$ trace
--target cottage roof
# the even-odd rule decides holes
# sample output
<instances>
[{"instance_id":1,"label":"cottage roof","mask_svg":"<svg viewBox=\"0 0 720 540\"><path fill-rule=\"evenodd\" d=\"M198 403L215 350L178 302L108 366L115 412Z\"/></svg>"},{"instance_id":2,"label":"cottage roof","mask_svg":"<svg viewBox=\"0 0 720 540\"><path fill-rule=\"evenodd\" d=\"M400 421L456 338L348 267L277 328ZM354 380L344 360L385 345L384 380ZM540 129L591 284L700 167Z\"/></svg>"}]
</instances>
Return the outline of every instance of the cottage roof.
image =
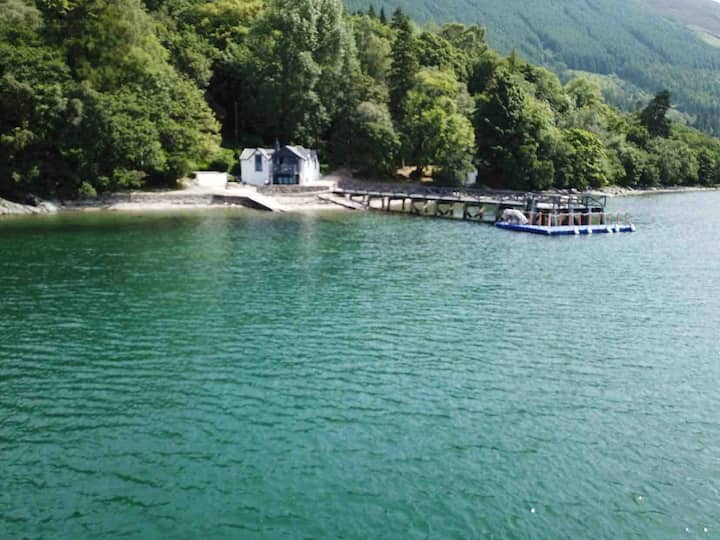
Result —
<instances>
[{"instance_id":1,"label":"cottage roof","mask_svg":"<svg viewBox=\"0 0 720 540\"><path fill-rule=\"evenodd\" d=\"M310 158L310 151L301 146L291 146L289 145L285 147L292 152L300 158L306 160Z\"/></svg>"},{"instance_id":2,"label":"cottage roof","mask_svg":"<svg viewBox=\"0 0 720 540\"><path fill-rule=\"evenodd\" d=\"M313 159L317 161L317 152L314 150L307 149L301 146L294 146L288 145L282 148L289 150L299 158L303 160L311 160ZM275 149L263 148L245 148L240 156L240 160L243 161L251 159L255 154L259 152L267 159L271 159L275 152Z\"/></svg>"},{"instance_id":3,"label":"cottage roof","mask_svg":"<svg viewBox=\"0 0 720 540\"><path fill-rule=\"evenodd\" d=\"M274 153L274 149L260 148L245 148L241 154L240 159L242 161L248 160L252 158L258 152L262 154L266 159L270 159Z\"/></svg>"}]
</instances>

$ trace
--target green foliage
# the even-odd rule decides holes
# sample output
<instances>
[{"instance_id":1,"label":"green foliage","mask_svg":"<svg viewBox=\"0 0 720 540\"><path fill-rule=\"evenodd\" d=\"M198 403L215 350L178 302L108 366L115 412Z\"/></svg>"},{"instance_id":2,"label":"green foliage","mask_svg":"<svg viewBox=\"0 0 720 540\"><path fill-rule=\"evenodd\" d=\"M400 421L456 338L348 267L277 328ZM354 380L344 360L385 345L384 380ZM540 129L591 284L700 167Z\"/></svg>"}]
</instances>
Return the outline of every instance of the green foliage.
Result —
<instances>
[{"instance_id":1,"label":"green foliage","mask_svg":"<svg viewBox=\"0 0 720 540\"><path fill-rule=\"evenodd\" d=\"M667 114L671 107L671 97L669 91L665 90L658 93L655 97L640 114L640 120L642 124L652 136L659 137L669 137L671 126Z\"/></svg>"},{"instance_id":2,"label":"green foliage","mask_svg":"<svg viewBox=\"0 0 720 540\"><path fill-rule=\"evenodd\" d=\"M211 158L207 165L202 166L203 169L220 172L228 172L233 168L237 160L235 153L232 149L221 148Z\"/></svg>"},{"instance_id":3,"label":"green foliage","mask_svg":"<svg viewBox=\"0 0 720 540\"><path fill-rule=\"evenodd\" d=\"M217 0L209 2L203 2L194 6L183 15L183 22L193 28L195 33L207 37L216 47L225 48L230 44L244 40L252 27L262 12L263 2L259 0Z\"/></svg>"},{"instance_id":4,"label":"green foliage","mask_svg":"<svg viewBox=\"0 0 720 540\"><path fill-rule=\"evenodd\" d=\"M554 128L554 116L550 105L535 98L533 88L520 73L513 70L512 63L498 69L485 92L478 97L475 127L478 144L478 159L485 173L502 185L507 185L515 189L544 189L553 184L555 168L550 158L557 138Z\"/></svg>"},{"instance_id":5,"label":"green foliage","mask_svg":"<svg viewBox=\"0 0 720 540\"><path fill-rule=\"evenodd\" d=\"M386 105L367 101L359 104L349 117L345 130L333 137L331 149L336 163L350 166L372 176L384 176L392 174L397 163L400 150L400 139L394 128L391 117Z\"/></svg>"},{"instance_id":6,"label":"green foliage","mask_svg":"<svg viewBox=\"0 0 720 540\"><path fill-rule=\"evenodd\" d=\"M392 60L388 83L390 98L390 111L394 121L398 123L402 123L405 106L405 102L408 92L412 89L416 75L419 69L419 64L416 39L409 19L399 8L393 16L392 26L395 33L395 37L392 47Z\"/></svg>"},{"instance_id":7,"label":"green foliage","mask_svg":"<svg viewBox=\"0 0 720 540\"><path fill-rule=\"evenodd\" d=\"M78 195L82 198L88 199L97 197L97 192L95 188L90 183L86 182L82 182L78 190Z\"/></svg>"},{"instance_id":8,"label":"green foliage","mask_svg":"<svg viewBox=\"0 0 720 540\"><path fill-rule=\"evenodd\" d=\"M715 184L720 176L720 142L685 125L689 119L670 107L669 93L661 93L638 113L620 113L605 102L612 76L587 78L576 70L565 87L551 71L528 63L513 53L506 59L486 45L485 29L455 23L418 27L398 9L388 25L383 10L346 16L341 0L39 0L0 0L0 190L3 194L46 193L68 196L172 184L198 167L227 171L238 167L232 148L273 144L275 140L319 148L325 164L344 165L374 176L392 175L402 162L433 173L435 181L454 183L473 167L480 169L482 183L527 190L554 187L582 189L614 183L636 186L658 183ZM566 44L581 36L558 37L550 29L542 37L569 54ZM598 50L586 50L578 64L603 55ZM680 74L672 62L664 76ZM667 55L683 55L660 44Z\"/></svg>"},{"instance_id":9,"label":"green foliage","mask_svg":"<svg viewBox=\"0 0 720 540\"><path fill-rule=\"evenodd\" d=\"M22 0L0 0L0 26L6 30L21 29L37 30L40 26L42 22L41 13L33 3Z\"/></svg>"},{"instance_id":10,"label":"green foliage","mask_svg":"<svg viewBox=\"0 0 720 540\"><path fill-rule=\"evenodd\" d=\"M445 0L441 2L429 2L421 0L399 0L383 5L401 8L415 19L422 21L459 21L467 23L479 21L487 28L487 41L505 55L514 50L532 62L546 66L559 74L582 71L617 79L603 89L606 100L628 111L637 110L639 99L645 103L660 88L667 88L675 97L678 108L693 119L693 126L712 134L720 133L720 58L717 47L704 42L693 29L698 26L717 24L717 17L712 13L691 22L694 28L686 28L668 19L689 10L696 9L700 2L645 0L641 1L611 0L596 1L578 0L531 2L524 0ZM345 0L350 9L365 9L371 0ZM715 4L707 1L702 3L706 11ZM655 9L659 3L662 11Z\"/></svg>"},{"instance_id":11,"label":"green foliage","mask_svg":"<svg viewBox=\"0 0 720 540\"><path fill-rule=\"evenodd\" d=\"M404 124L406 152L420 171L430 164L440 168L446 178L459 179L462 175L470 170L475 140L472 125L463 111L466 90L456 79L452 72L426 69L419 72L413 88L408 94L405 106Z\"/></svg>"},{"instance_id":12,"label":"green foliage","mask_svg":"<svg viewBox=\"0 0 720 540\"><path fill-rule=\"evenodd\" d=\"M595 188L601 187L607 183L607 174L604 168L607 162L607 154L604 146L597 136L590 132L575 128L563 131L555 162L557 163L555 184L559 187L566 187L584 190L590 187Z\"/></svg>"},{"instance_id":13,"label":"green foliage","mask_svg":"<svg viewBox=\"0 0 720 540\"><path fill-rule=\"evenodd\" d=\"M390 28L376 19L366 16L358 16L352 18L353 27L360 65L362 72L380 83L385 83L389 72L391 63L390 56L392 45L392 32Z\"/></svg>"},{"instance_id":14,"label":"green foliage","mask_svg":"<svg viewBox=\"0 0 720 540\"><path fill-rule=\"evenodd\" d=\"M216 149L218 125L200 90L190 81L177 73L167 61L168 54L156 36L154 23L138 0L123 0L111 3L88 0L78 0L71 2L40 2L41 12L29 8L23 12L34 20L42 13L43 17L35 27L26 27L21 37L12 29L14 18L0 18L0 192L8 193L31 191L70 195L90 186L98 191L142 186L149 182L172 182L184 175Z\"/></svg>"}]
</instances>

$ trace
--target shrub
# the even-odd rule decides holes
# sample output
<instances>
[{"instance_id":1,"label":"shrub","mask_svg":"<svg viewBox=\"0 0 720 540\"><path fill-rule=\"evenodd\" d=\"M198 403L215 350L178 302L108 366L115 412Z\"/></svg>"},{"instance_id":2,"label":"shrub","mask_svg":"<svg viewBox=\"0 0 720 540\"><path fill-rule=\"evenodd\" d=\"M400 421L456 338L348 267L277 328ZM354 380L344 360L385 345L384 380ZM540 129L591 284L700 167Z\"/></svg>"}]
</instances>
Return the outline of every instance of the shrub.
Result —
<instances>
[{"instance_id":1,"label":"shrub","mask_svg":"<svg viewBox=\"0 0 720 540\"><path fill-rule=\"evenodd\" d=\"M78 194L81 198L88 199L97 197L97 192L95 188L90 183L83 181L78 189Z\"/></svg>"}]
</instances>

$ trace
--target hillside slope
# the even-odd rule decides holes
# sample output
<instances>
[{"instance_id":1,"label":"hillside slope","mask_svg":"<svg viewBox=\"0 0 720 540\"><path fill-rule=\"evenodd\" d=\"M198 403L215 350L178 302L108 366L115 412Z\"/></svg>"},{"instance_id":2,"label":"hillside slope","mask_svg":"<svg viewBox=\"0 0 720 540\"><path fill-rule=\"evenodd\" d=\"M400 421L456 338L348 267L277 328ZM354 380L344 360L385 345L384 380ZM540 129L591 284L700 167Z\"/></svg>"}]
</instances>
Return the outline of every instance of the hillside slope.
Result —
<instances>
[{"instance_id":1,"label":"hillside slope","mask_svg":"<svg viewBox=\"0 0 720 540\"><path fill-rule=\"evenodd\" d=\"M649 6L655 9L661 14L686 26L691 29L713 37L719 40L720 36L720 3L713 0L645 0Z\"/></svg>"},{"instance_id":2,"label":"hillside slope","mask_svg":"<svg viewBox=\"0 0 720 540\"><path fill-rule=\"evenodd\" d=\"M544 64L562 75L568 70L585 71L603 75L615 74L639 89L652 94L663 88L670 89L677 107L692 115L696 126L712 133L720 133L720 52L688 28L670 18L670 7L681 4L681 0L543 0L532 2L524 0L506 0L501 3L491 0L398 0L375 3L376 8L383 7L390 12L398 6L420 20L442 22L454 20L486 26L490 44L504 53L514 49L531 61ZM371 3L366 0L346 0L350 9L364 9ZM699 5L709 0L691 0ZM688 10L686 20L691 21Z\"/></svg>"}]
</instances>

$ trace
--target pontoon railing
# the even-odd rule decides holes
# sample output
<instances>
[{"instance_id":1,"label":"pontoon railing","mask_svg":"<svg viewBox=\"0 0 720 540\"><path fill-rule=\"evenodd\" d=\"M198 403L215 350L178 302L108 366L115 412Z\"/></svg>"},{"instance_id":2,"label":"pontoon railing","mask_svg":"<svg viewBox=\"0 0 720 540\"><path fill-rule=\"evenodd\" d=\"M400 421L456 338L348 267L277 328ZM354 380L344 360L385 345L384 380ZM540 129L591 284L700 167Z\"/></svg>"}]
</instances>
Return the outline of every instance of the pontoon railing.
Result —
<instances>
[{"instance_id":1,"label":"pontoon railing","mask_svg":"<svg viewBox=\"0 0 720 540\"><path fill-rule=\"evenodd\" d=\"M544 212L529 212L527 217L531 225L548 226L576 226L599 225L631 225L629 214L625 213L585 212L554 213Z\"/></svg>"}]
</instances>

